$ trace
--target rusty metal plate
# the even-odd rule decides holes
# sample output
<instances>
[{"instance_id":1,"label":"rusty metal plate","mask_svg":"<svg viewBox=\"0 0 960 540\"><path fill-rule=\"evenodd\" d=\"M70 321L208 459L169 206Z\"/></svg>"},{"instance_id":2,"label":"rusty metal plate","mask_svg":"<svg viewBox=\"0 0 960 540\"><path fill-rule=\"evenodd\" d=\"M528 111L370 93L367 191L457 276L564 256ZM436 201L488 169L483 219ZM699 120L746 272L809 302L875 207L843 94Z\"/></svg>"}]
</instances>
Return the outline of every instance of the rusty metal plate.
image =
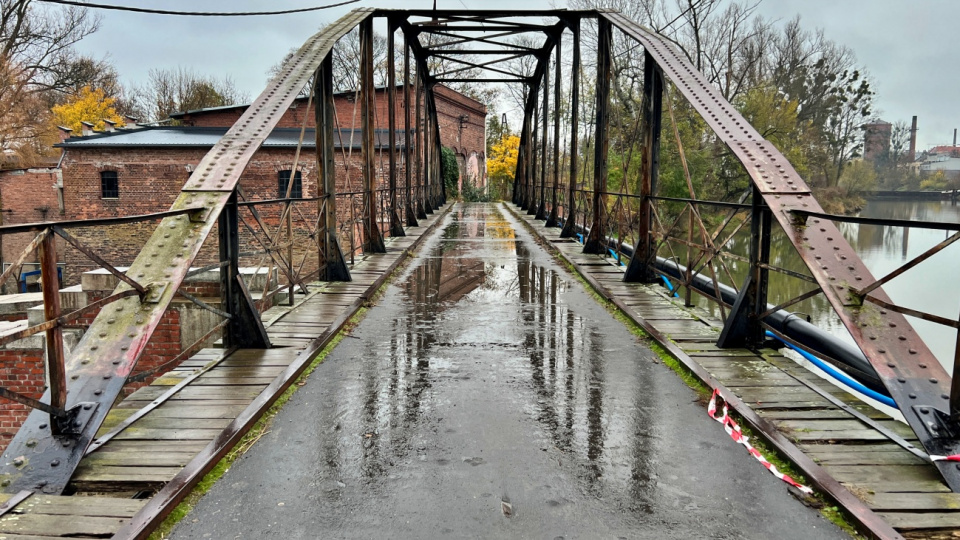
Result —
<instances>
[{"instance_id":1,"label":"rusty metal plate","mask_svg":"<svg viewBox=\"0 0 960 540\"><path fill-rule=\"evenodd\" d=\"M285 65L241 118L206 156L187 182L171 209L206 208L202 222L182 214L162 220L127 272L139 283L162 284L152 288L147 302L131 296L104 307L67 359L68 389L68 408L85 401L99 404L81 432L74 436L56 436L51 433L48 414L38 411L31 413L0 459L0 485L9 494L23 489L58 495L67 485L73 472L106 416L206 239L216 226L219 217L249 159L274 127L337 40L370 15L372 10L358 10L350 13L311 38ZM121 282L115 293L130 288ZM42 398L49 403L49 394Z\"/></svg>"},{"instance_id":2,"label":"rusty metal plate","mask_svg":"<svg viewBox=\"0 0 960 540\"><path fill-rule=\"evenodd\" d=\"M796 172L785 157L770 143L766 141L754 141L737 141L730 144L731 149L746 169L753 182L763 194L795 195L810 194L809 188Z\"/></svg>"}]
</instances>

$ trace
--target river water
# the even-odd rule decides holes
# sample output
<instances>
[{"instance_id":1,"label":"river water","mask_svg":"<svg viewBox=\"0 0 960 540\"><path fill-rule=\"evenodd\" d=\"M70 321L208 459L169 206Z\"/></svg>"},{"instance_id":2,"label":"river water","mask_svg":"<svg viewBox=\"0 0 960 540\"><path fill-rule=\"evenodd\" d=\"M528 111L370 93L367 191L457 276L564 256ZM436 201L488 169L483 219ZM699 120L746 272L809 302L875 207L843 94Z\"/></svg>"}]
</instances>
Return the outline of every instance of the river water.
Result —
<instances>
[{"instance_id":1,"label":"river water","mask_svg":"<svg viewBox=\"0 0 960 540\"><path fill-rule=\"evenodd\" d=\"M960 243L956 243L886 284L883 288L898 305L956 320L960 311L960 280L957 269L960 264ZM950 232L925 229L839 223L838 227L876 278L882 277L950 236ZM896 201L877 200L869 202L860 215L864 217L924 221L960 222L960 206L946 201ZM956 342L956 330L911 317L907 317L941 363L951 373ZM824 297L819 295L790 308L795 312L809 315L813 323L833 334L853 342ZM776 229L771 245L771 264L780 267L808 274L796 251L781 230ZM769 300L771 304L778 304L809 290L812 285L801 280L770 272ZM729 243L728 250L746 256L749 244L747 234L743 233ZM745 271L745 264L732 260L725 261L739 286ZM703 304L712 311L716 308Z\"/></svg>"}]
</instances>

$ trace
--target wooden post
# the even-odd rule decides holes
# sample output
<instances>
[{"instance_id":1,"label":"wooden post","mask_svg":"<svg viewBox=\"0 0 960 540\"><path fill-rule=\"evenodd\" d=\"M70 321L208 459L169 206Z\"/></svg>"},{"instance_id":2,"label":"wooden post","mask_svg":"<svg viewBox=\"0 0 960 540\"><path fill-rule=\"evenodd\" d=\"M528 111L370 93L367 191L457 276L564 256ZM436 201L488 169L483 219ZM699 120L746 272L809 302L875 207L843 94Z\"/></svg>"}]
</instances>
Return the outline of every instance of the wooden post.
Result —
<instances>
[{"instance_id":1,"label":"wooden post","mask_svg":"<svg viewBox=\"0 0 960 540\"><path fill-rule=\"evenodd\" d=\"M395 52L395 43L396 23L392 18L388 23L388 49L387 53L388 85L388 103L389 187L390 235L396 237L406 236L399 216L397 186L396 99Z\"/></svg>"},{"instance_id":2,"label":"wooden post","mask_svg":"<svg viewBox=\"0 0 960 540\"><path fill-rule=\"evenodd\" d=\"M609 139L607 131L609 127L609 98L611 78L611 58L610 49L612 37L612 26L605 18L598 18L598 24L596 106L596 114L594 182L592 209L593 217L590 231L583 248L583 253L604 254L607 249L603 226L606 207L606 195L608 171L607 162Z\"/></svg>"},{"instance_id":3,"label":"wooden post","mask_svg":"<svg viewBox=\"0 0 960 540\"><path fill-rule=\"evenodd\" d=\"M51 231L47 233L39 247L42 295L43 299L45 320L50 321L60 317L61 311L59 291L60 287L57 269L56 237ZM55 326L45 332L47 365L49 375L50 405L54 408L62 411L66 408L67 394L67 382L63 345L62 330L60 326ZM59 426L57 419L51 415L50 426Z\"/></svg>"},{"instance_id":4,"label":"wooden post","mask_svg":"<svg viewBox=\"0 0 960 540\"><path fill-rule=\"evenodd\" d=\"M404 56L403 60L404 82L404 153L405 175L405 206L404 210L406 225L412 227L418 227L417 216L413 199L413 170L411 146L412 142L410 115L411 98L410 93L410 46L409 39L404 33Z\"/></svg>"},{"instance_id":5,"label":"wooden post","mask_svg":"<svg viewBox=\"0 0 960 540\"><path fill-rule=\"evenodd\" d=\"M322 236L325 277L326 281L352 281L339 242L337 228L336 177L334 137L334 105L332 74L332 53L328 53L322 62L315 78L316 126L316 141L318 165L318 180L319 194L321 198L318 202L323 230Z\"/></svg>"},{"instance_id":6,"label":"wooden post","mask_svg":"<svg viewBox=\"0 0 960 540\"><path fill-rule=\"evenodd\" d=\"M386 252L380 229L377 208L377 182L375 172L375 132L374 111L376 96L373 72L373 36L372 17L361 22L359 30L361 53L361 118L362 132L363 194L364 252L369 253L382 253Z\"/></svg>"},{"instance_id":7,"label":"wooden post","mask_svg":"<svg viewBox=\"0 0 960 540\"><path fill-rule=\"evenodd\" d=\"M565 238L575 237L576 232L576 198L578 167L578 129L580 98L580 36L579 19L570 26L573 36L571 95L571 117L570 124L571 128L570 143L570 171L565 222L560 237Z\"/></svg>"},{"instance_id":8,"label":"wooden post","mask_svg":"<svg viewBox=\"0 0 960 540\"><path fill-rule=\"evenodd\" d=\"M551 206L545 225L548 227L554 227L558 226L558 193L560 178L560 118L561 84L562 80L560 66L562 32L556 35L555 50L556 55L555 68L554 97L554 112L553 119L554 123L553 152L553 164Z\"/></svg>"},{"instance_id":9,"label":"wooden post","mask_svg":"<svg viewBox=\"0 0 960 540\"><path fill-rule=\"evenodd\" d=\"M659 163L663 83L662 72L649 53L645 53L644 72L644 93L642 109L642 125L643 149L641 157L641 170L640 201L638 240L634 250L634 255L624 275L624 281L633 282L650 282L656 279L656 275L649 267L655 257L654 242L651 232L653 217L651 197L656 191Z\"/></svg>"}]
</instances>

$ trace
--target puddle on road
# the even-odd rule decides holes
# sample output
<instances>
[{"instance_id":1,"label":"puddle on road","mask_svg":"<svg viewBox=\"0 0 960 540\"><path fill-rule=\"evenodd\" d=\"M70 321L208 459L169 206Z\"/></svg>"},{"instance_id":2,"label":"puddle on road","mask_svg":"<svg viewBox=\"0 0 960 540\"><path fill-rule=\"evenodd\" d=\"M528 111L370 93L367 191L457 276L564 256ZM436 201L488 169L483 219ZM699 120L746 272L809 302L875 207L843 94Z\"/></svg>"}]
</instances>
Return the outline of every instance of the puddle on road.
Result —
<instances>
[{"instance_id":1,"label":"puddle on road","mask_svg":"<svg viewBox=\"0 0 960 540\"><path fill-rule=\"evenodd\" d=\"M502 392L505 407L515 407L536 420L543 435L542 450L558 452L558 462L572 466L588 490L627 492L635 510L647 510L651 482L648 459L651 441L646 416L652 408L645 393L637 390L637 370L617 367L611 372L608 359L628 352L608 345L599 326L579 313L577 307L566 302L570 285L555 270L551 259L525 234L519 235L494 205L459 205L432 249L423 255L404 281L398 284L404 304L374 354L387 362L361 374L366 393L364 412L371 428L390 429L392 446L406 446L408 452L419 452L417 444L395 426L415 427L427 413L443 416L445 385L471 384L488 392ZM374 436L365 451L369 475L381 474L377 446L385 442ZM576 302L593 301L580 293ZM616 409L606 404L612 396Z\"/></svg>"}]
</instances>

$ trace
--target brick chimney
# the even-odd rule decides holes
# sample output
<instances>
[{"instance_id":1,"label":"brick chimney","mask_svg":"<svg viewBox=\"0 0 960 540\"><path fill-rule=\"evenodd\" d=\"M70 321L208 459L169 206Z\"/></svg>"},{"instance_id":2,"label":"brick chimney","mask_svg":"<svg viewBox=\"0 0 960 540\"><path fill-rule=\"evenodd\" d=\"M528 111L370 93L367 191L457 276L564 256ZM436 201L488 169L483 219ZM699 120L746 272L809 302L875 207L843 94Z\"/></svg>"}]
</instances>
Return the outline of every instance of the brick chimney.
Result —
<instances>
[{"instance_id":1,"label":"brick chimney","mask_svg":"<svg viewBox=\"0 0 960 540\"><path fill-rule=\"evenodd\" d=\"M90 136L94 134L93 128L94 126L91 122L81 121L81 127L82 125L81 134L83 137Z\"/></svg>"},{"instance_id":2,"label":"brick chimney","mask_svg":"<svg viewBox=\"0 0 960 540\"><path fill-rule=\"evenodd\" d=\"M912 123L910 131L910 138L909 151L908 158L911 163L916 160L916 150L917 128L917 116L912 116Z\"/></svg>"},{"instance_id":3,"label":"brick chimney","mask_svg":"<svg viewBox=\"0 0 960 540\"><path fill-rule=\"evenodd\" d=\"M64 142L70 137L73 130L70 128L63 126L57 126L59 138L60 142Z\"/></svg>"},{"instance_id":4,"label":"brick chimney","mask_svg":"<svg viewBox=\"0 0 960 540\"><path fill-rule=\"evenodd\" d=\"M125 126L129 129L136 129L139 118L129 115L125 114L124 117L125 122Z\"/></svg>"},{"instance_id":5,"label":"brick chimney","mask_svg":"<svg viewBox=\"0 0 960 540\"><path fill-rule=\"evenodd\" d=\"M105 126L104 131L107 132L114 132L116 128L116 122L107 119L103 119Z\"/></svg>"}]
</instances>

